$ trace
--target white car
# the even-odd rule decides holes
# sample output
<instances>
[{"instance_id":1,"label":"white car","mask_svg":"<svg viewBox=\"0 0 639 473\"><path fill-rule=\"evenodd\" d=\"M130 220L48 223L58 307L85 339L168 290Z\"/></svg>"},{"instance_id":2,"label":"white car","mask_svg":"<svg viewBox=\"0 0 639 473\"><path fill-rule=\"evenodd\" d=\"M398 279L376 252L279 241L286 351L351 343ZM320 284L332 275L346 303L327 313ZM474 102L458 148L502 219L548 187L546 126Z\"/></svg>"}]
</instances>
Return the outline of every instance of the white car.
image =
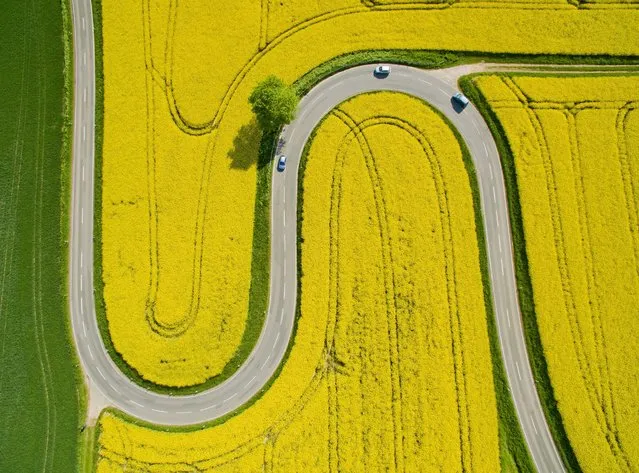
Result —
<instances>
[{"instance_id":1,"label":"white car","mask_svg":"<svg viewBox=\"0 0 639 473\"><path fill-rule=\"evenodd\" d=\"M285 170L286 162L287 159L285 155L281 155L279 158L277 168L279 172L281 172Z\"/></svg>"},{"instance_id":2,"label":"white car","mask_svg":"<svg viewBox=\"0 0 639 473\"><path fill-rule=\"evenodd\" d=\"M374 74L377 76L387 76L389 75L391 71L391 67L388 65L378 65L374 70Z\"/></svg>"},{"instance_id":3,"label":"white car","mask_svg":"<svg viewBox=\"0 0 639 473\"><path fill-rule=\"evenodd\" d=\"M469 99L464 95L459 92L454 95L453 94L453 99L462 109L466 107L469 103Z\"/></svg>"}]
</instances>

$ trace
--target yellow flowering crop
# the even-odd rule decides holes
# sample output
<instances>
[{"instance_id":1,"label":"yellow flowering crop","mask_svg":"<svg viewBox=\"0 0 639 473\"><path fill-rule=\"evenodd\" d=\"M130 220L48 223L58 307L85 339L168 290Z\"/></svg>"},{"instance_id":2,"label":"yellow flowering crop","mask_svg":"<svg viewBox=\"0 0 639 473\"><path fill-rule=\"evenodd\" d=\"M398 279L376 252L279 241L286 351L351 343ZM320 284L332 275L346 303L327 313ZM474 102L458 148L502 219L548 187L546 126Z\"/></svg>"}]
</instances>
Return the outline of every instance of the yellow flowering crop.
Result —
<instances>
[{"instance_id":1,"label":"yellow flowering crop","mask_svg":"<svg viewBox=\"0 0 639 473\"><path fill-rule=\"evenodd\" d=\"M325 119L309 151L303 183L301 314L294 346L279 378L257 403L222 425L191 433L160 432L131 425L111 413L102 415L98 473L126 465L130 468L158 472L196 471L347 472L396 471L416 472L499 471L499 456L496 407L470 184L457 141L445 122L421 101L400 93L363 94L339 106Z\"/></svg>"},{"instance_id":2,"label":"yellow flowering crop","mask_svg":"<svg viewBox=\"0 0 639 473\"><path fill-rule=\"evenodd\" d=\"M474 81L488 100L505 130L514 157L537 320L553 389L569 440L584 472L611 472L634 471L639 465L639 366L639 212L639 77L510 77L480 76Z\"/></svg>"},{"instance_id":3,"label":"yellow flowering crop","mask_svg":"<svg viewBox=\"0 0 639 473\"><path fill-rule=\"evenodd\" d=\"M316 66L340 54L365 49L440 49L520 53L639 54L639 12L634 9L578 9L567 3L538 5L491 2L442 4L339 0L299 0L226 2L194 0L126 1L103 0L105 103L103 164L102 247L104 294L109 330L115 349L143 378L164 386L190 386L200 384L220 373L236 351L244 332L250 287L257 149L260 137L246 99L257 82L274 72L290 83Z\"/></svg>"},{"instance_id":4,"label":"yellow flowering crop","mask_svg":"<svg viewBox=\"0 0 639 473\"><path fill-rule=\"evenodd\" d=\"M149 53L156 47L156 39L144 41L147 23L130 21L141 13L138 2L104 3L105 57L105 133L103 179L103 251L105 294L109 327L115 347L142 376L159 384L178 386L198 384L217 374L234 353L241 338L247 309L255 179L254 173L245 171L230 155L212 163L214 135L194 136L175 126L163 79L163 63ZM248 143L236 151L257 155L257 148ZM248 218L240 218L232 211L233 205ZM139 39L128 41L123 32ZM176 83L186 79L178 76Z\"/></svg>"}]
</instances>

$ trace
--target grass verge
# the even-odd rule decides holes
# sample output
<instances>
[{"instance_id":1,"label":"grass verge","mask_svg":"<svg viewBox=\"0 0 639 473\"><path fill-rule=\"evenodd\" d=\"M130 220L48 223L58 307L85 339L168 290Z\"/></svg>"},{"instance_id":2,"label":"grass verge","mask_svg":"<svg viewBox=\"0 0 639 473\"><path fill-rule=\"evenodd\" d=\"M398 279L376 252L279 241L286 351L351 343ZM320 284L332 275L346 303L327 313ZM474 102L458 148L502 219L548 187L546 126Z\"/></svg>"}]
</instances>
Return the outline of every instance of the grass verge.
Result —
<instances>
[{"instance_id":1,"label":"grass verge","mask_svg":"<svg viewBox=\"0 0 639 473\"><path fill-rule=\"evenodd\" d=\"M639 57L633 56L622 57L618 56L597 55L585 56L547 55L496 54L475 52L424 50L412 50L393 49L389 50L364 50L340 55L316 67L305 74L295 82L295 89L300 96L304 95L316 84L327 77L338 72L355 66L368 64L385 62L405 65L427 69L444 68L462 64L481 62L510 63L519 63L543 66L552 64L556 66L578 64L588 65L594 68L601 65L628 65L639 68Z\"/></svg>"},{"instance_id":2,"label":"grass verge","mask_svg":"<svg viewBox=\"0 0 639 473\"><path fill-rule=\"evenodd\" d=\"M103 290L101 249L102 245L102 154L104 111L104 89L101 8L101 0L93 0L93 7L96 60L96 129L95 181L94 266L95 306L102 339L111 357L122 372L139 385L154 392L175 395L186 395L204 391L224 382L241 366L248 357L258 339L265 319L268 303L269 282L270 226L270 169L264 166L264 156L258 157L258 164L249 303L244 333L236 351L220 373L201 384L180 388L172 388L148 381L127 363L113 345L109 332ZM392 50L363 50L338 56L314 68L295 81L293 86L298 95L302 96L323 79L337 72L354 66L378 62L389 62L431 69L436 68L451 67L458 64L482 61L551 64L569 64L578 62L584 64L604 64L634 63L639 65L639 57L626 58L606 56L569 56L486 54L462 52L396 49Z\"/></svg>"},{"instance_id":3,"label":"grass verge","mask_svg":"<svg viewBox=\"0 0 639 473\"><path fill-rule=\"evenodd\" d=\"M460 59L459 55L453 52L422 50L406 50L396 49L394 50L365 50L344 54L333 58L307 72L294 83L294 87L299 96L303 96L313 87L327 77L341 71L355 66L381 62L389 62L395 64L400 64L429 69L449 67L459 63Z\"/></svg>"},{"instance_id":4,"label":"grass verge","mask_svg":"<svg viewBox=\"0 0 639 473\"><path fill-rule=\"evenodd\" d=\"M462 146L464 159L472 189L486 310L495 388L499 411L500 452L502 471L534 472L532 460L525 444L505 375L494 314L486 254L484 229L480 209L478 188L472 160L455 128L451 126ZM605 56L545 56L499 55L422 51L362 51L337 57L310 71L292 85L301 96L323 79L341 70L357 65L373 62L392 62L427 68L448 67L457 64L481 61L502 62L517 62L542 65L549 64L639 64L639 57L626 58ZM227 378L243 362L259 336L264 318L268 297L269 251L270 165L275 148L273 135L262 137L259 160L256 205L256 219L253 243L252 278L250 300L255 312L248 317L246 330L241 345L228 367ZM532 292L528 275L525 251L521 251L523 236L520 219L518 229L521 235L516 235L516 219L513 208L519 202L512 197L517 195L514 171L505 166L504 170L507 183L509 203L515 247L521 250L515 254L520 301L532 301ZM194 426L161 428L174 431L191 431L220 424L254 404L277 378L294 344L299 314L299 297L292 339L282 363L271 379L251 401L237 410L215 421ZM524 316L528 345L534 365L540 365L547 372L533 313ZM566 438L560 449L564 462L574 472L581 471ZM96 162L101 159L102 115L96 117L97 128L96 143ZM100 296L101 310L98 314L105 343L110 343L103 302ZM489 120L486 112L481 110L491 127L503 158L505 143L499 140L498 122ZM101 282L101 269L100 244L96 243L95 282ZM109 411L132 423L153 428L158 427L111 409ZM135 374L113 349L111 354L124 372L135 378ZM300 164L300 186L303 179L306 156L315 132L307 142ZM551 389L542 399L546 415L550 419L547 407L549 398L555 412L556 404ZM300 187L298 206L298 239L301 233L303 197ZM96 168L96 208L101 209L99 170L100 166ZM96 212L96 242L100 242L100 212ZM156 391L164 392L163 387L144 381L142 385ZM478 103L477 97L463 81L462 88ZM525 273L528 278L528 289L522 275L522 263L526 266ZM302 271L300 265L300 245L298 240L298 276ZM101 63L102 57L96 37L97 60ZM538 369L533 366L538 385L542 385ZM195 387L198 391L214 385L209 383ZM96 105L101 109L104 103L100 96ZM551 421L553 436L557 439L556 428ZM101 284L97 283L96 294L101 294ZM97 89L101 95L102 83L100 79ZM537 338L537 349L530 347L535 345L534 332ZM94 9L99 9L99 2L94 2ZM259 219L264 219L265 224L259 225ZM224 380L220 376L216 384ZM563 423L558 427L563 432ZM187 392L178 389L179 394Z\"/></svg>"},{"instance_id":5,"label":"grass verge","mask_svg":"<svg viewBox=\"0 0 639 473\"><path fill-rule=\"evenodd\" d=\"M515 407L511 395L502 357L498 332L494 311L489 269L486 247L484 222L481 210L479 187L473 161L465 142L459 132L445 115L426 102L424 103L437 113L453 132L462 150L462 157L469 180L472 196L481 275L483 286L483 294L487 320L487 329L489 340L498 416L501 470L508 473L521 472L532 473L536 471L519 424Z\"/></svg>"},{"instance_id":6,"label":"grass verge","mask_svg":"<svg viewBox=\"0 0 639 473\"><path fill-rule=\"evenodd\" d=\"M426 102L425 104L437 113L453 132L461 147L463 160L469 179L472 195L479 252L480 268L484 292L484 296L494 382L499 420L500 461L503 472L536 472L525 442L510 393L500 349L499 340L492 302L492 297L485 240L484 226L481 211L479 188L472 158L460 134L446 116ZM304 200L303 183L309 152L316 134L325 119L322 119L315 128L306 143L300 161L298 175L297 240L298 282L298 295L301 293L301 282L303 271L301 264L302 231ZM300 297L298 296L294 329L289 349L294 345L294 336L300 314Z\"/></svg>"},{"instance_id":7,"label":"grass verge","mask_svg":"<svg viewBox=\"0 0 639 473\"><path fill-rule=\"evenodd\" d=\"M92 0L94 26L96 86L95 138L94 241L94 266L93 271L96 315L102 339L111 358L122 372L130 379L146 389L159 393L175 395L187 395L207 390L225 381L241 366L248 357L259 337L265 318L268 304L270 241L270 178L273 135L264 136L261 141L257 167L256 198L254 210L255 217L253 239L251 269L251 281L249 293L249 305L246 323L242 338L236 351L219 374L211 378L204 383L188 387L172 388L148 381L127 363L113 345L109 331L104 298L104 287L102 275L102 166L104 131L104 80L103 57L102 11L101 0Z\"/></svg>"},{"instance_id":8,"label":"grass verge","mask_svg":"<svg viewBox=\"0 0 639 473\"><path fill-rule=\"evenodd\" d=\"M514 158L504 130L485 98L472 82L472 75L460 79L460 87L479 110L489 127L497 145L501 160L505 182L514 251L516 277L520 308L522 316L527 349L537 389L550 430L564 465L569 472L578 473L582 471L567 436L557 405L549 375L537 322L537 316L535 310L532 285L529 270L525 238Z\"/></svg>"},{"instance_id":9,"label":"grass verge","mask_svg":"<svg viewBox=\"0 0 639 473\"><path fill-rule=\"evenodd\" d=\"M95 451L97 450L96 443L98 437L96 433L98 426L85 426L81 432L81 440L83 447L84 453L81 457L77 471L80 473L94 473L96 469Z\"/></svg>"},{"instance_id":10,"label":"grass verge","mask_svg":"<svg viewBox=\"0 0 639 473\"><path fill-rule=\"evenodd\" d=\"M534 472L535 470L520 429L502 361L493 309L483 224L478 185L471 156L460 135L447 118L436 109L432 109L449 125L461 146L464 164L468 174L471 187L480 260L480 266L484 291L484 299L487 317L489 339L499 419L500 460L503 472ZM292 337L282 362L267 384L246 404L225 416L210 422L193 426L173 427L161 427L140 420L114 409L105 410L128 422L149 428L177 432L195 431L221 424L231 417L239 414L252 405L267 391L279 375L294 345L298 322L301 315L300 297L296 297L296 309ZM324 120L323 118L314 129L306 143L299 163L298 180L297 231L297 292L301 294L301 278L303 271L301 259L304 192L303 183L309 152L314 139ZM261 141L259 163L270 162L275 150L278 133L273 133L264 137ZM99 458L96 452L95 461ZM97 437L100 429L96 429Z\"/></svg>"}]
</instances>

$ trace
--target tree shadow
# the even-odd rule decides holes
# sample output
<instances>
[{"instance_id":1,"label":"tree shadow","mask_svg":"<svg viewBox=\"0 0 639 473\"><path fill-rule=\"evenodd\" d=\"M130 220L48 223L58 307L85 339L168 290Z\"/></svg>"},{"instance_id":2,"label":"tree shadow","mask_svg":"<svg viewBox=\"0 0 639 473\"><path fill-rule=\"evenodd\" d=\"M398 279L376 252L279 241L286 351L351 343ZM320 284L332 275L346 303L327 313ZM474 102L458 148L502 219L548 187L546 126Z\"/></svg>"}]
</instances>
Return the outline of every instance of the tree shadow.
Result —
<instances>
[{"instance_id":1,"label":"tree shadow","mask_svg":"<svg viewBox=\"0 0 639 473\"><path fill-rule=\"evenodd\" d=\"M233 169L241 169L246 170L258 164L259 158L260 145L262 137L262 133L259 126L254 118L249 123L242 126L233 141L233 148L229 151L228 156L231 161L229 166Z\"/></svg>"}]
</instances>

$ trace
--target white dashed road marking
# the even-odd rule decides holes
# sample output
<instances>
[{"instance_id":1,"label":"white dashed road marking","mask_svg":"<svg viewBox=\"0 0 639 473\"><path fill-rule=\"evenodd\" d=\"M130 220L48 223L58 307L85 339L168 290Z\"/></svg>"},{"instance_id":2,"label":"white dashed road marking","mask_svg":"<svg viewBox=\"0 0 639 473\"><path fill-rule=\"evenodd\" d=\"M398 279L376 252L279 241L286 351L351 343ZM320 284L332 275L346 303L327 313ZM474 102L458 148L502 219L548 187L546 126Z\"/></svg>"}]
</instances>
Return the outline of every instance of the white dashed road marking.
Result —
<instances>
[{"instance_id":1,"label":"white dashed road marking","mask_svg":"<svg viewBox=\"0 0 639 473\"><path fill-rule=\"evenodd\" d=\"M221 403L224 404L234 398L237 394L237 392L233 394L227 398Z\"/></svg>"},{"instance_id":2,"label":"white dashed road marking","mask_svg":"<svg viewBox=\"0 0 639 473\"><path fill-rule=\"evenodd\" d=\"M535 419L531 416L533 415L530 415L530 419L534 430L536 435L538 435L538 433L534 420Z\"/></svg>"},{"instance_id":3,"label":"white dashed road marking","mask_svg":"<svg viewBox=\"0 0 639 473\"><path fill-rule=\"evenodd\" d=\"M246 384L244 388L247 389L253 382L256 378L256 376L252 376L254 377L248 382Z\"/></svg>"},{"instance_id":4,"label":"white dashed road marking","mask_svg":"<svg viewBox=\"0 0 639 473\"><path fill-rule=\"evenodd\" d=\"M273 291L274 299L281 297L282 301L277 301L269 315L268 335L255 349L256 353L249 356L246 370L235 381L222 390L218 390L212 395L187 404L183 400L163 401L137 393L136 398L149 403L148 407L124 397L128 391L123 388L123 393L117 392L117 387L109 384L112 377L104 378L109 372L102 373L101 369L115 369L112 365L105 362L104 354L100 343L91 345L86 340L88 331L96 332L96 324L88 317L93 316L93 301L83 298L92 296L92 279L87 279L87 292L83 292L83 274L92 277L92 253L88 253L87 274L83 270L83 255L80 251L91 251L93 217L95 212L91 198L93 174L86 175L89 184L85 184L85 164L88 164L87 173L94 173L92 143L87 143L88 138L93 139L93 104L88 101L88 85L94 85L92 77L86 78L86 75L92 76L93 68L78 66L78 72L76 112L80 118L74 129L75 138L74 159L78 163L74 168L74 178L73 185L78 187L73 207L75 217L73 227L73 239L79 241L72 241L73 261L78 261L76 251L80 252L79 261L80 274L73 274L74 301L79 300L81 318L77 321L78 313L74 312L74 330L78 332L78 339L82 340L81 354L86 358L87 350L91 360L85 363L96 385L104 388L104 393L112 393L114 404L149 419L175 423L192 423L213 418L236 407L253 393L252 388L258 390L276 367L289 341L288 336L291 328L289 322L293 321L294 309L286 312L287 330L283 331L284 307L280 306L279 327L270 319L278 317L277 308L286 298L287 287L291 287L289 298L296 299L296 286L287 284L287 277L296 280L297 267L294 260L290 260L291 255L295 255L297 242L295 231L297 224L295 211L291 212L286 209L287 193L291 192L290 203L294 208L297 197L296 190L297 184L293 169L289 169L286 173L273 172L272 202L273 206L272 212L284 210L281 220L278 220L278 213L271 213L276 226L283 226L272 231L273 243L276 248L275 255L277 259L274 263L272 272L274 283ZM499 162L495 160L498 156L489 131L477 110L472 106L458 119L472 122L473 131L469 125L464 128L472 141L469 145L479 162L477 168L477 178L482 186L482 202L489 225L487 225L490 248L490 277L499 280L499 276L495 276L496 259L498 256L502 277L500 283L507 286L504 292L496 292L495 302L499 304L499 310L505 310L508 326L512 326L510 306L515 308L517 294L510 291L513 278L505 278L505 267L513 268L510 240L504 239L504 249L500 237L500 212L504 210L504 227L508 226L508 216L504 188L500 192L500 203L496 199L496 185L503 186L503 176ZM504 312L500 312L499 338L505 354L513 396L518 401L517 393L528 389L530 384L534 387L534 380L531 376L529 362L523 357L526 380L524 384L518 361L523 353L516 350L521 328L521 318L516 310L512 315L517 318L513 326L517 333L503 328L503 318ZM436 89L443 95L437 98L435 102L450 108L448 101L454 83L457 77L456 72L443 72L441 77L448 77L450 85L436 78L439 74L418 76L422 73L409 74L400 69L396 77L402 80L415 80L421 90L426 92L413 92L419 95L437 94ZM335 96L341 96L346 92L350 93L351 89L339 89L343 84L341 78L334 77L328 80L321 94L314 96L307 102L303 102L303 108L295 123L313 120L328 111L332 97L327 96L333 89L337 89ZM522 412L522 419L527 412L533 425L525 424L525 433L535 440L543 440L539 444L542 449L547 449L547 432L543 413L535 406L527 406ZM282 134L278 151L292 156L300 151L292 148L301 143L293 140L296 131L292 128ZM82 42L88 41L90 47L93 39L92 34L82 33L78 40L80 48L76 54L76 62L86 64L89 59L92 67L93 58L87 58L89 50L82 49ZM368 79L363 79L361 89L375 88L370 76L372 71L367 70ZM86 19L78 14L81 19L82 30L87 29L90 33L92 28L90 15ZM392 77L386 84L387 88L402 88L400 81L393 81ZM88 205L87 224L84 227L84 204ZM291 213L290 233L287 232L287 213ZM501 341L502 335L509 338L514 335L514 339L505 344ZM364 76L351 77L350 72L345 76L347 82L353 78L359 80ZM512 364L514 360L518 379L512 376ZM81 181L77 179L77 165L81 166ZM494 252L494 240L495 236L498 240L498 253ZM540 430L537 429L533 415L540 419ZM290 254L287 254L287 238L291 241ZM485 193L487 185L491 185L492 199L489 193ZM291 262L291 271L287 271L287 256ZM268 343L274 339L272 351L268 351ZM77 224L77 214L79 210L81 218L81 225ZM279 297L277 293L280 289L277 283L284 283ZM170 417L165 414L179 414L185 417ZM490 220L491 213L495 219L497 229ZM87 315L85 319L83 306L87 304ZM540 437L532 437L530 428L534 428L534 434ZM95 361L92 351L92 347L97 351ZM282 238L281 245L277 246L277 238ZM214 410L206 415L196 413ZM549 462L543 456L542 466ZM73 271L78 271L78 266L73 264ZM483 173L488 165L489 175ZM274 357L274 364L270 364L270 357ZM149 411L166 415L152 415ZM418 89L413 85L407 88L413 90ZM503 238L510 238L508 233L504 233ZM155 403L162 403L157 408L153 408ZM318 102L312 110L307 105L313 105ZM554 466L554 470L560 470L561 466ZM283 343L279 345L279 338L283 338ZM244 389L240 386L242 382L246 383ZM552 455L553 451L548 451L546 456ZM273 329L276 333L276 337L272 337ZM94 97L94 89L92 89L92 102ZM283 275L283 281L276 281ZM79 275L79 295L77 283ZM504 301L511 305L503 306ZM552 465L561 465L555 461ZM79 323L83 324L80 332ZM302 138L300 130L297 135ZM237 401L229 402L237 397ZM132 405L139 406L135 410ZM482 175L478 174L481 167ZM499 210L493 215L494 209ZM259 374L261 380L256 380ZM547 471L552 468L544 467ZM279 266L283 262L283 269ZM78 311L75 304L74 311ZM84 339L80 336L84 332ZM121 395L115 397L116 392ZM431 84L429 78L433 79ZM476 146L481 142L481 146ZM95 376L96 371L99 375Z\"/></svg>"}]
</instances>

